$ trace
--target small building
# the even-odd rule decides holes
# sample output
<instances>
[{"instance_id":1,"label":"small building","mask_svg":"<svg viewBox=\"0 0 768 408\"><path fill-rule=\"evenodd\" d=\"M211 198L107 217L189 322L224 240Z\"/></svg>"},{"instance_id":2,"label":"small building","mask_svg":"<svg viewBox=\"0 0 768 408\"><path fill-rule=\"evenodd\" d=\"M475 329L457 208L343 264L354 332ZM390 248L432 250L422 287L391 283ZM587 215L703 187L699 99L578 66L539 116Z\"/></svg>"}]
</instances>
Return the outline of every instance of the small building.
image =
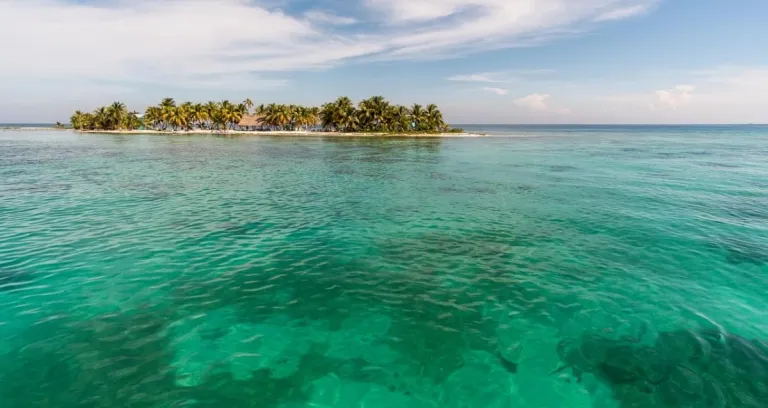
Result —
<instances>
[{"instance_id":1,"label":"small building","mask_svg":"<svg viewBox=\"0 0 768 408\"><path fill-rule=\"evenodd\" d=\"M254 130L264 128L266 125L263 120L265 115L243 115L239 123L238 122L238 127L242 130Z\"/></svg>"}]
</instances>

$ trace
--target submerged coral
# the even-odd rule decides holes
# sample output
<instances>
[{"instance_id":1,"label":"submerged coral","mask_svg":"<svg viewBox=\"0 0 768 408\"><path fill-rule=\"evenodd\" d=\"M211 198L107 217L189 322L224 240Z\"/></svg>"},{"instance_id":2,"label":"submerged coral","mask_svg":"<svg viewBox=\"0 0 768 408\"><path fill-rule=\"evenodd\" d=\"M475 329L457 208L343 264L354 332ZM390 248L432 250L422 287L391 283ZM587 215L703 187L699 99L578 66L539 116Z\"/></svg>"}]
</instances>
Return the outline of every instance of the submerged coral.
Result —
<instances>
[{"instance_id":1,"label":"submerged coral","mask_svg":"<svg viewBox=\"0 0 768 408\"><path fill-rule=\"evenodd\" d=\"M767 406L768 402L768 348L763 342L747 339L735 334L706 330L681 330L660 332L652 346L625 338L616 340L597 335L585 335L577 341L562 341L557 351L564 364L554 372L565 372L568 368L579 381L585 374L589 374L610 387L621 406L696 407L728 406L754 408Z\"/></svg>"}]
</instances>

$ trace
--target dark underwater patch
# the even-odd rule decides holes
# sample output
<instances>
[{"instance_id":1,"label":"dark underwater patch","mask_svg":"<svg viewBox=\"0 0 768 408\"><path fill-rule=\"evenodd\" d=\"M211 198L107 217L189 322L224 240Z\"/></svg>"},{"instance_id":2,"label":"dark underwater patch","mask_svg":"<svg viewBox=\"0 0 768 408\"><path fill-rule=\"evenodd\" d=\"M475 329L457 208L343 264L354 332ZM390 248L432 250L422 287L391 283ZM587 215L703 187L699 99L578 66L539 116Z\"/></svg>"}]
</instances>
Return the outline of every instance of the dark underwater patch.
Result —
<instances>
[{"instance_id":1,"label":"dark underwater patch","mask_svg":"<svg viewBox=\"0 0 768 408\"><path fill-rule=\"evenodd\" d=\"M518 363L512 361L506 358L502 355L501 354L497 354L497 358L498 358L502 366L507 371L512 374L516 374L518 370Z\"/></svg>"},{"instance_id":2,"label":"dark underwater patch","mask_svg":"<svg viewBox=\"0 0 768 408\"><path fill-rule=\"evenodd\" d=\"M741 239L728 239L719 244L720 246L726 250L726 260L732 264L743 264L747 263L759 266L765 265L768 261L768 247L755 242Z\"/></svg>"},{"instance_id":3,"label":"dark underwater patch","mask_svg":"<svg viewBox=\"0 0 768 408\"><path fill-rule=\"evenodd\" d=\"M720 168L740 168L741 166L734 164L729 163L713 162L699 162L698 164L701 166L707 167Z\"/></svg>"},{"instance_id":4,"label":"dark underwater patch","mask_svg":"<svg viewBox=\"0 0 768 408\"><path fill-rule=\"evenodd\" d=\"M0 268L0 292L13 292L21 289L30 284L35 280L31 273L21 270Z\"/></svg>"},{"instance_id":5,"label":"dark underwater patch","mask_svg":"<svg viewBox=\"0 0 768 408\"><path fill-rule=\"evenodd\" d=\"M740 221L764 221L768 220L768 202L764 203L757 200L748 200L742 199L737 202L731 203L723 210L731 217Z\"/></svg>"},{"instance_id":6,"label":"dark underwater patch","mask_svg":"<svg viewBox=\"0 0 768 408\"><path fill-rule=\"evenodd\" d=\"M573 171L578 169L577 167L566 165L555 165L553 166L549 166L549 171L555 173L560 173Z\"/></svg>"},{"instance_id":7,"label":"dark underwater patch","mask_svg":"<svg viewBox=\"0 0 768 408\"><path fill-rule=\"evenodd\" d=\"M729 406L749 408L763 407L768 398L768 350L761 341L748 339L731 333L704 329L660 332L651 347L627 338L611 339L596 335L586 335L576 341L563 341L558 347L558 354L564 364L552 373L557 373L568 369L580 380L582 373L590 373L611 388L616 399L622 407L651 406L667 407L694 406Z\"/></svg>"}]
</instances>

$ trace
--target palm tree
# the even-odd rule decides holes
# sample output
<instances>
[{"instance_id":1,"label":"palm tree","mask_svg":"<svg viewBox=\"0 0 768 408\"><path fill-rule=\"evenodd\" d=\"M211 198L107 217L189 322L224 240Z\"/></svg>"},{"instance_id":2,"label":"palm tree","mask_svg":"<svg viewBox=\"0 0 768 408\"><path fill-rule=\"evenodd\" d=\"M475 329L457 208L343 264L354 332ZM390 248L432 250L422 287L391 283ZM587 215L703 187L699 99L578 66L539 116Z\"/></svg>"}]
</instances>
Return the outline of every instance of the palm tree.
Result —
<instances>
[{"instance_id":1,"label":"palm tree","mask_svg":"<svg viewBox=\"0 0 768 408\"><path fill-rule=\"evenodd\" d=\"M144 118L145 125L154 128L158 128L162 130L166 129L166 125L162 118L162 108L155 106L151 106L146 109L145 113Z\"/></svg>"},{"instance_id":2,"label":"palm tree","mask_svg":"<svg viewBox=\"0 0 768 408\"><path fill-rule=\"evenodd\" d=\"M350 98L346 97L339 97L333 102L324 104L319 111L319 116L321 124L324 129L332 130L351 131L356 129L359 122L356 110Z\"/></svg>"},{"instance_id":3,"label":"palm tree","mask_svg":"<svg viewBox=\"0 0 768 408\"><path fill-rule=\"evenodd\" d=\"M79 110L76 110L70 119L70 123L73 129L77 130L81 130L85 129L87 124L85 120L86 118L84 113Z\"/></svg>"},{"instance_id":4,"label":"palm tree","mask_svg":"<svg viewBox=\"0 0 768 408\"><path fill-rule=\"evenodd\" d=\"M409 130L411 121L411 115L410 111L407 107L400 105L389 106L387 114L387 123L389 131L402 132Z\"/></svg>"},{"instance_id":5,"label":"palm tree","mask_svg":"<svg viewBox=\"0 0 768 408\"><path fill-rule=\"evenodd\" d=\"M198 103L190 107L189 115L192 126L196 126L202 129L210 117L207 109L202 104Z\"/></svg>"},{"instance_id":6,"label":"palm tree","mask_svg":"<svg viewBox=\"0 0 768 408\"><path fill-rule=\"evenodd\" d=\"M160 104L160 108L175 107L176 105L176 103L174 99L172 98L163 98L163 99Z\"/></svg>"},{"instance_id":7,"label":"palm tree","mask_svg":"<svg viewBox=\"0 0 768 408\"><path fill-rule=\"evenodd\" d=\"M275 113L277 110L277 104L273 103L263 106L263 120L268 126L272 127L276 126L275 123Z\"/></svg>"},{"instance_id":8,"label":"palm tree","mask_svg":"<svg viewBox=\"0 0 768 408\"><path fill-rule=\"evenodd\" d=\"M304 127L305 121L307 114L307 108L300 106L295 106L291 105L291 122L295 130L299 130Z\"/></svg>"},{"instance_id":9,"label":"palm tree","mask_svg":"<svg viewBox=\"0 0 768 408\"><path fill-rule=\"evenodd\" d=\"M203 105L202 104L202 109L205 113L206 118L201 126L204 126L210 130L217 129L219 125L220 111L218 103L214 101L209 101Z\"/></svg>"},{"instance_id":10,"label":"palm tree","mask_svg":"<svg viewBox=\"0 0 768 408\"><path fill-rule=\"evenodd\" d=\"M84 129L92 130L96 129L95 123L95 119L92 113L84 113L82 119L82 121L84 125Z\"/></svg>"},{"instance_id":11,"label":"palm tree","mask_svg":"<svg viewBox=\"0 0 768 408\"><path fill-rule=\"evenodd\" d=\"M222 100L218 105L218 110L217 117L219 124L223 126L226 130L228 128L230 121L231 112L233 108L232 103L228 100Z\"/></svg>"},{"instance_id":12,"label":"palm tree","mask_svg":"<svg viewBox=\"0 0 768 408\"><path fill-rule=\"evenodd\" d=\"M243 116L246 114L247 110L243 104L239 104L229 112L228 119L231 129L232 129L241 122Z\"/></svg>"},{"instance_id":13,"label":"palm tree","mask_svg":"<svg viewBox=\"0 0 768 408\"><path fill-rule=\"evenodd\" d=\"M374 104L368 100L364 100L359 103L356 111L360 127L364 130L373 130L375 119L375 111Z\"/></svg>"},{"instance_id":14,"label":"palm tree","mask_svg":"<svg viewBox=\"0 0 768 408\"><path fill-rule=\"evenodd\" d=\"M425 118L428 131L441 131L445 130L446 126L443 120L442 114L438 108L435 104L429 104L426 109L424 113Z\"/></svg>"},{"instance_id":15,"label":"palm tree","mask_svg":"<svg viewBox=\"0 0 768 408\"><path fill-rule=\"evenodd\" d=\"M213 130L213 129L218 130L225 126L226 126L226 122L225 117L221 103L210 101L204 105L205 110L208 114L208 118L209 128Z\"/></svg>"},{"instance_id":16,"label":"palm tree","mask_svg":"<svg viewBox=\"0 0 768 408\"><path fill-rule=\"evenodd\" d=\"M305 124L314 128L315 128L318 123L320 123L320 110L318 107L314 106L307 110L307 115Z\"/></svg>"},{"instance_id":17,"label":"palm tree","mask_svg":"<svg viewBox=\"0 0 768 408\"><path fill-rule=\"evenodd\" d=\"M295 108L293 122L298 128L308 129L310 126L313 127L319 122L318 115L319 110L315 107L310 107L298 106Z\"/></svg>"},{"instance_id":18,"label":"palm tree","mask_svg":"<svg viewBox=\"0 0 768 408\"><path fill-rule=\"evenodd\" d=\"M122 128L127 114L126 106L121 102L115 102L107 108L107 121L106 126L110 129L117 130Z\"/></svg>"},{"instance_id":19,"label":"palm tree","mask_svg":"<svg viewBox=\"0 0 768 408\"><path fill-rule=\"evenodd\" d=\"M126 116L125 123L125 127L130 130L134 130L139 128L140 126L141 128L142 122L140 118L139 120L138 114L140 114L136 111L131 111L133 112L129 112Z\"/></svg>"},{"instance_id":20,"label":"palm tree","mask_svg":"<svg viewBox=\"0 0 768 408\"><path fill-rule=\"evenodd\" d=\"M358 129L359 123L358 116L356 110L353 105L339 111L339 119L338 123L342 131L354 131Z\"/></svg>"},{"instance_id":21,"label":"palm tree","mask_svg":"<svg viewBox=\"0 0 768 408\"><path fill-rule=\"evenodd\" d=\"M422 124L425 120L424 116L424 112L421 105L417 104L414 104L411 109L411 128L414 130L421 130Z\"/></svg>"},{"instance_id":22,"label":"palm tree","mask_svg":"<svg viewBox=\"0 0 768 408\"><path fill-rule=\"evenodd\" d=\"M338 124L336 120L337 115L336 112L336 105L333 103L326 103L321 106L319 113L320 122L323 129L328 130L335 130L338 128Z\"/></svg>"},{"instance_id":23,"label":"palm tree","mask_svg":"<svg viewBox=\"0 0 768 408\"><path fill-rule=\"evenodd\" d=\"M106 107L100 107L93 111L93 125L95 129L102 130L107 130L109 127L109 115L108 111Z\"/></svg>"},{"instance_id":24,"label":"palm tree","mask_svg":"<svg viewBox=\"0 0 768 408\"><path fill-rule=\"evenodd\" d=\"M284 129L286 125L290 124L292 122L293 114L291 107L287 105L279 105L274 103L266 106L265 109L265 114L264 121L272 127L276 127L280 129Z\"/></svg>"},{"instance_id":25,"label":"palm tree","mask_svg":"<svg viewBox=\"0 0 768 408\"><path fill-rule=\"evenodd\" d=\"M336 98L338 99L334 102L337 107L344 108L353 106L352 100L348 97L344 96L338 98Z\"/></svg>"},{"instance_id":26,"label":"palm tree","mask_svg":"<svg viewBox=\"0 0 768 408\"><path fill-rule=\"evenodd\" d=\"M368 99L361 101L358 108L358 113L360 116L360 125L364 130L373 131L377 131L382 130L383 127L386 127L384 123L389 104L383 96L375 96Z\"/></svg>"},{"instance_id":27,"label":"palm tree","mask_svg":"<svg viewBox=\"0 0 768 408\"><path fill-rule=\"evenodd\" d=\"M224 125L224 127L233 129L236 124L241 120L245 109L243 104L234 105L229 100L223 100L218 106L218 112L216 116L218 124Z\"/></svg>"},{"instance_id":28,"label":"palm tree","mask_svg":"<svg viewBox=\"0 0 768 408\"><path fill-rule=\"evenodd\" d=\"M253 101L249 98L246 98L242 103L242 105L244 105L246 109L245 112L245 114L250 114L250 111L251 109L254 105Z\"/></svg>"},{"instance_id":29,"label":"palm tree","mask_svg":"<svg viewBox=\"0 0 768 408\"><path fill-rule=\"evenodd\" d=\"M183 106L171 107L165 110L163 116L164 120L175 130L180 129L189 129L189 118L186 106L181 105Z\"/></svg>"}]
</instances>

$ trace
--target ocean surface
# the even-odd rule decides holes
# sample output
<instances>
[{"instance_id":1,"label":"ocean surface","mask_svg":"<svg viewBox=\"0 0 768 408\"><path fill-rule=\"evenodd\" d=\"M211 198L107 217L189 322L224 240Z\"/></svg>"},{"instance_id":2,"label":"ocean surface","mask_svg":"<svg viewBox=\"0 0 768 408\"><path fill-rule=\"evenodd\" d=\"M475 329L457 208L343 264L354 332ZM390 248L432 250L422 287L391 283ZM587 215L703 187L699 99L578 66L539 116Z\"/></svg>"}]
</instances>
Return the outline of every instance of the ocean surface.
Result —
<instances>
[{"instance_id":1,"label":"ocean surface","mask_svg":"<svg viewBox=\"0 0 768 408\"><path fill-rule=\"evenodd\" d=\"M489 132L488 138L380 139L75 134L67 131L0 131L0 407L490 407L768 407L768 127L464 126L467 130Z\"/></svg>"},{"instance_id":2,"label":"ocean surface","mask_svg":"<svg viewBox=\"0 0 768 408\"><path fill-rule=\"evenodd\" d=\"M0 123L0 130L22 130L40 128L52 128L56 125L53 123L23 123L19 124L13 123Z\"/></svg>"}]
</instances>

